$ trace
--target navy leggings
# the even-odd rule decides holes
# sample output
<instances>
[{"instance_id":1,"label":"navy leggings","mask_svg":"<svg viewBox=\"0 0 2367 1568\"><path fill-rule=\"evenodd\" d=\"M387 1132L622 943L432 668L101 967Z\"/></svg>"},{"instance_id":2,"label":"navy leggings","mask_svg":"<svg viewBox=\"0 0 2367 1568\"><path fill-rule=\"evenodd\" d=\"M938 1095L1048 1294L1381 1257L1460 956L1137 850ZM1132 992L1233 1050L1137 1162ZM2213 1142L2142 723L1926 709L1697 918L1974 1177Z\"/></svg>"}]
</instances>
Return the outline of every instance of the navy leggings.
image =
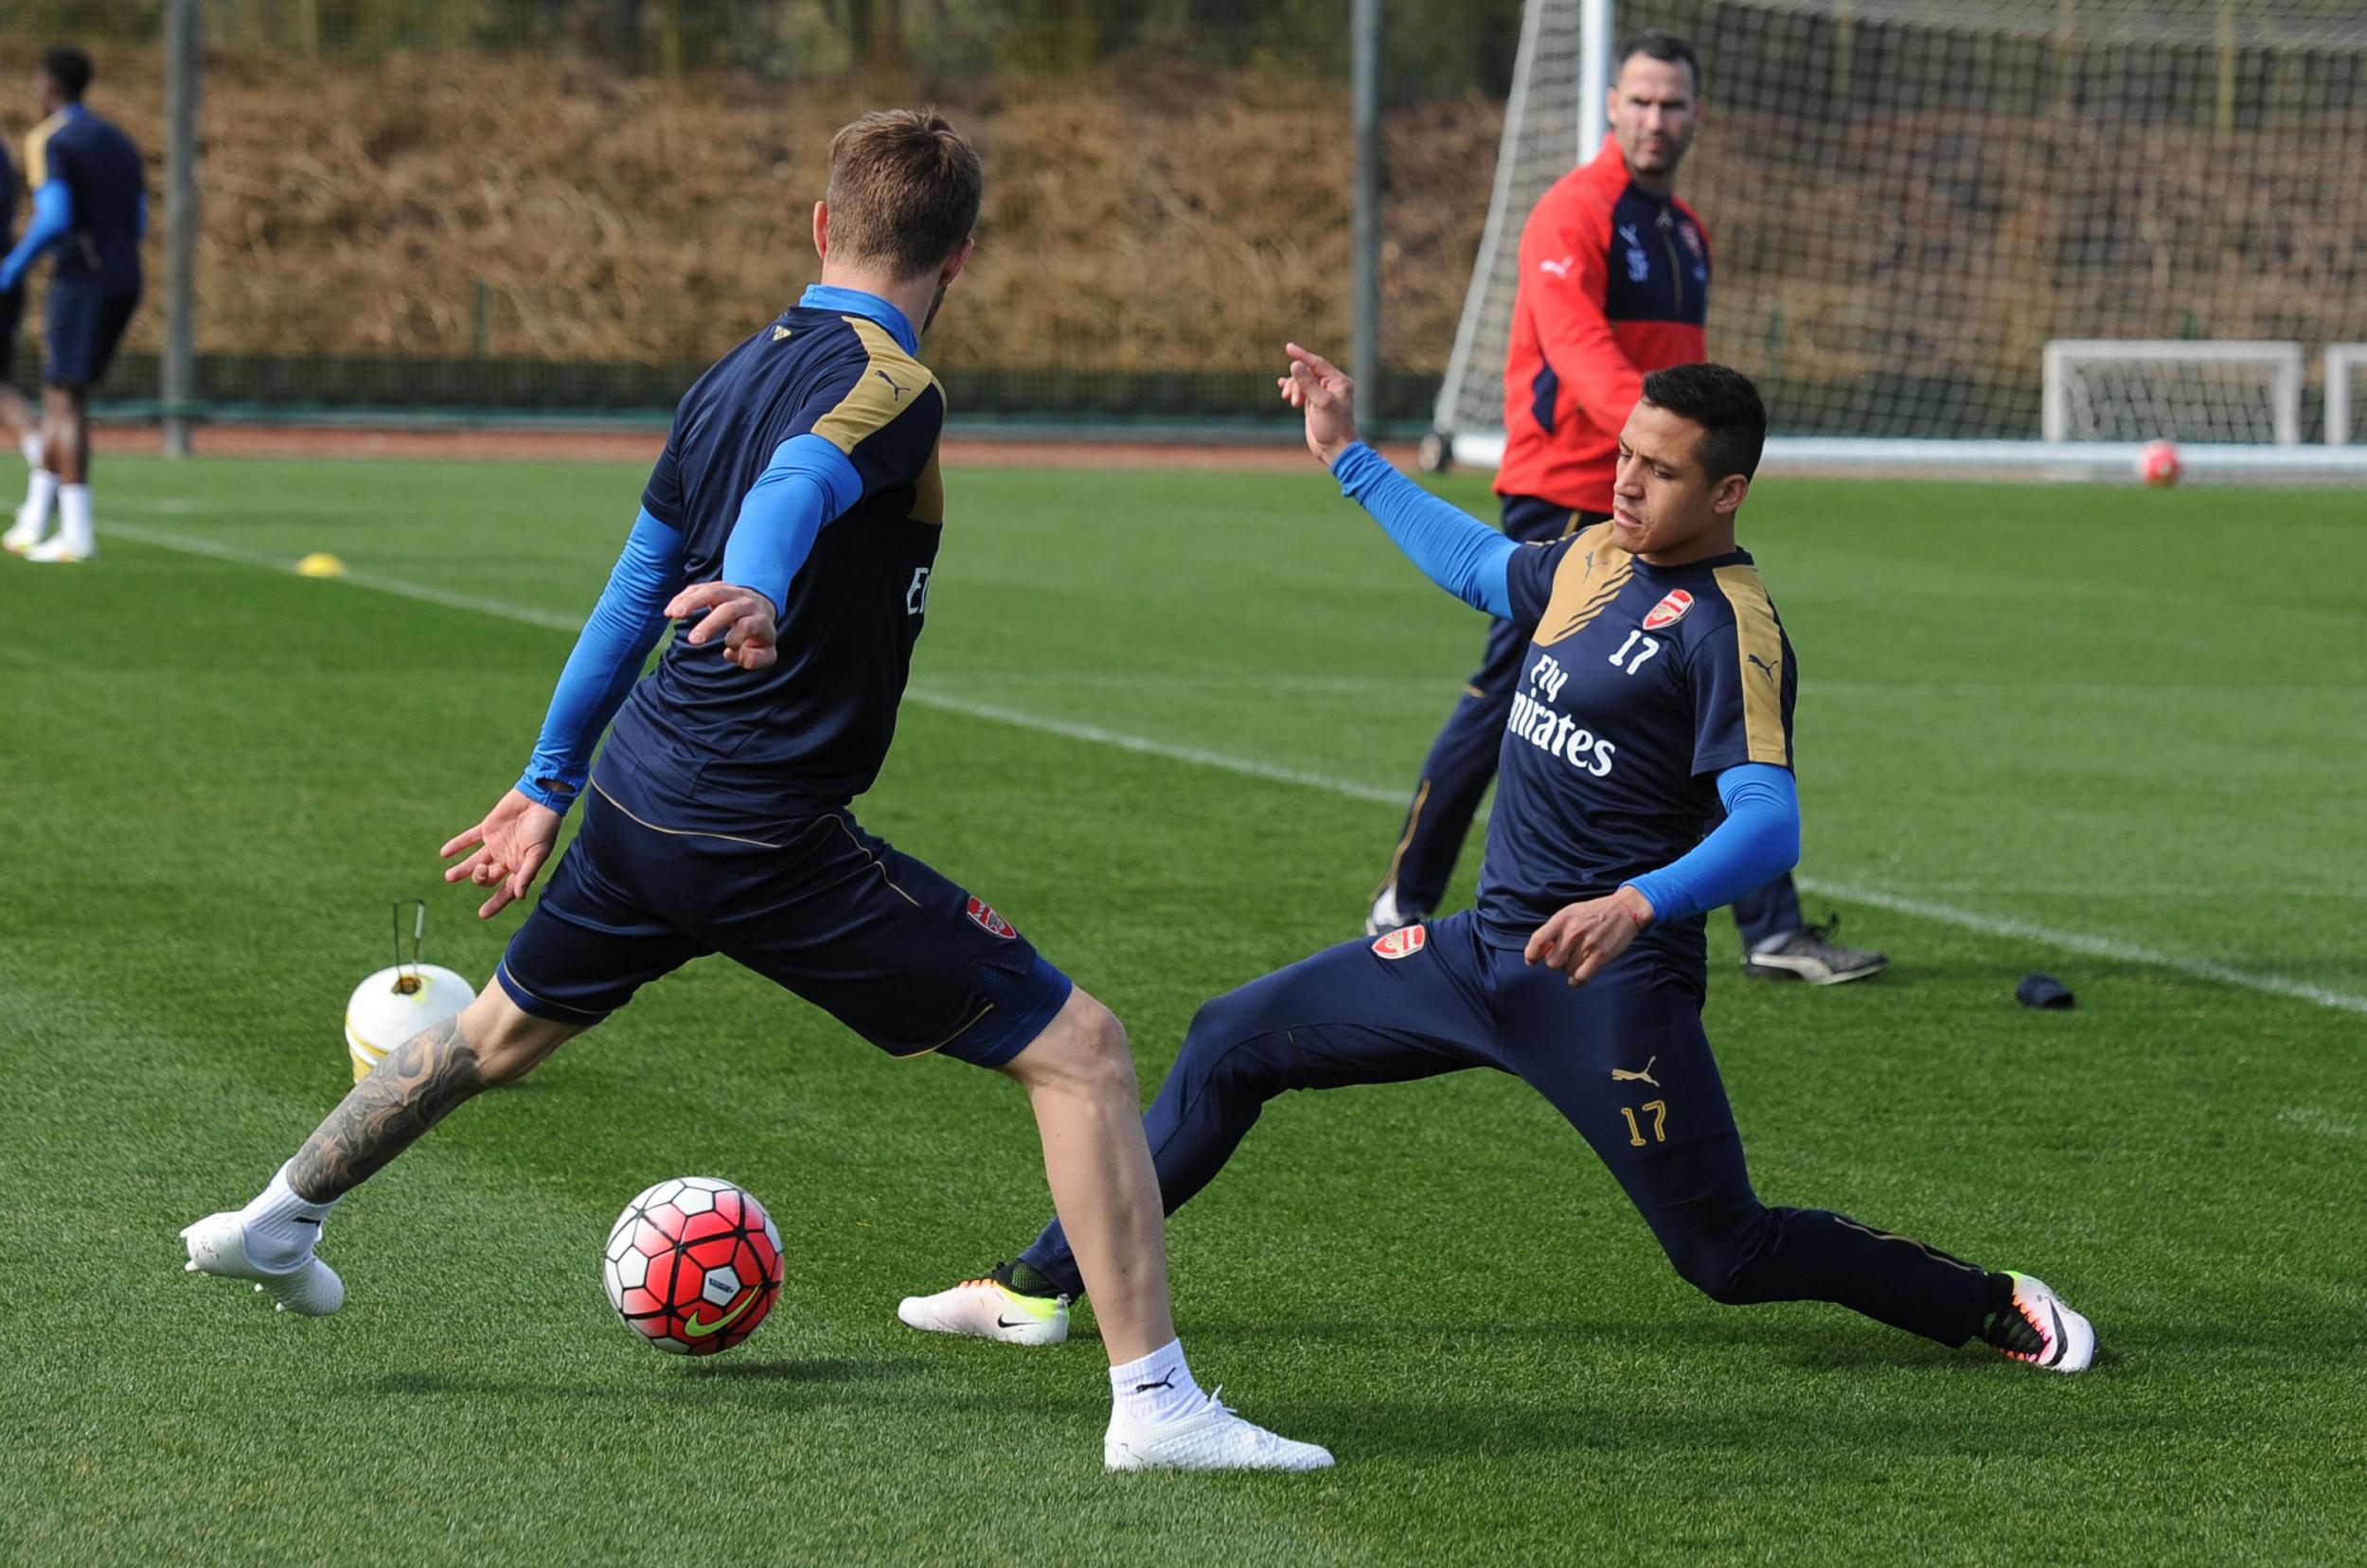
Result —
<instances>
[{"instance_id":1,"label":"navy leggings","mask_svg":"<svg viewBox=\"0 0 2367 1568\"><path fill-rule=\"evenodd\" d=\"M1166 1211L1171 1213L1214 1179L1272 1099L1282 1093L1411 1080L1477 1067L1516 1074L1542 1094L1588 1141L1628 1195L1682 1276L1719 1303L1826 1300L1950 1345L1978 1332L1990 1294L1984 1270L1928 1246L1828 1211L1768 1206L1753 1192L1725 1092L1700 1023L1699 980L1661 952L1634 949L1581 988L1486 940L1468 912L1387 937L1344 942L1204 1005L1145 1121ZM1074 1297L1083 1285L1057 1220L1021 1257Z\"/></svg>"}]
</instances>

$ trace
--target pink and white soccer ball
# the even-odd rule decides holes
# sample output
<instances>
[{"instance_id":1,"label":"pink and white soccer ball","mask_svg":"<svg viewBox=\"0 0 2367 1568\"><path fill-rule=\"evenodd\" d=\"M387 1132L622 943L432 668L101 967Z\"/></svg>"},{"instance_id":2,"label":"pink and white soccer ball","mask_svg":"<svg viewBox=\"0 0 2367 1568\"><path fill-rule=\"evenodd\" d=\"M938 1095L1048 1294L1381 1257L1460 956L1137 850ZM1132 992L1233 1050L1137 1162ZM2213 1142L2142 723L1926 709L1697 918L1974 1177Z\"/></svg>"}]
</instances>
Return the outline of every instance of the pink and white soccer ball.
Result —
<instances>
[{"instance_id":1,"label":"pink and white soccer ball","mask_svg":"<svg viewBox=\"0 0 2367 1568\"><path fill-rule=\"evenodd\" d=\"M609 1299L626 1325L658 1350L685 1355L715 1354L743 1342L766 1317L782 1286L781 1241L774 1224L757 1200L729 1182L690 1175L656 1183L631 1201L613 1227L604 1252L603 1277Z\"/></svg>"},{"instance_id":2,"label":"pink and white soccer ball","mask_svg":"<svg viewBox=\"0 0 2367 1568\"><path fill-rule=\"evenodd\" d=\"M2165 488L2176 484L2181 476L2182 466L2176 445L2165 437L2148 442L2141 451L2137 466L2138 476L2146 484L2158 488Z\"/></svg>"}]
</instances>

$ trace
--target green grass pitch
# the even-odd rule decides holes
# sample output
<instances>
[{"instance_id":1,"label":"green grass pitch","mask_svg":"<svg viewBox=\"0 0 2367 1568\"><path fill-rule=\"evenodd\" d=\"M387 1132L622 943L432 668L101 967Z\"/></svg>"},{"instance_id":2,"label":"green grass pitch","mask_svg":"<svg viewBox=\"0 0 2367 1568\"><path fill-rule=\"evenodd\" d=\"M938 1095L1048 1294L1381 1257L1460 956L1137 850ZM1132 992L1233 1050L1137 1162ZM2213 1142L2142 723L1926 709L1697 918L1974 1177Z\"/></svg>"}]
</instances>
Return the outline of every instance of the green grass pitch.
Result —
<instances>
[{"instance_id":1,"label":"green grass pitch","mask_svg":"<svg viewBox=\"0 0 2367 1568\"><path fill-rule=\"evenodd\" d=\"M0 1553L16 1559L810 1561L2356 1560L2367 1478L2367 539L2358 494L1765 483L1744 524L1799 650L1806 878L1895 964L1878 982L1824 991L1746 983L1721 916L1708 1016L1764 1196L1840 1208L1993 1264L2039 1271L2097 1321L2111 1360L2076 1381L1931 1346L1820 1306L1721 1310L1682 1286L1578 1139L1515 1081L1486 1076L1284 1100L1171 1234L1179 1317L1201 1381L1341 1461L1319 1478L1104 1476L1098 1344L1032 1352L909 1334L892 1304L1006 1256L1047 1208L1026 1108L1007 1082L946 1060L891 1063L817 1013L716 960L689 968L515 1089L472 1104L340 1210L328 1235L352 1304L330 1321L277 1318L235 1286L183 1275L176 1227L252 1191L347 1086L342 1002L389 953L389 900L431 900L430 957L483 978L518 914L481 926L433 859L515 775L558 667L632 514L640 474L613 467L124 460L98 473L105 557L62 572L0 561ZM1351 932L1397 825L1393 804L1480 644L1479 620L1426 586L1313 469L1295 475L963 471L898 749L862 817L991 900L1130 1023L1149 1090L1199 1001ZM596 1264L611 1217L649 1181L691 1171L738 1179L771 1205L788 1242L785 1294L745 1348L700 1364L652 1355L611 1318ZM2015 981L2042 968L2079 992L2069 1015L2014 1007ZM263 569L317 549L347 559L344 583Z\"/></svg>"}]
</instances>

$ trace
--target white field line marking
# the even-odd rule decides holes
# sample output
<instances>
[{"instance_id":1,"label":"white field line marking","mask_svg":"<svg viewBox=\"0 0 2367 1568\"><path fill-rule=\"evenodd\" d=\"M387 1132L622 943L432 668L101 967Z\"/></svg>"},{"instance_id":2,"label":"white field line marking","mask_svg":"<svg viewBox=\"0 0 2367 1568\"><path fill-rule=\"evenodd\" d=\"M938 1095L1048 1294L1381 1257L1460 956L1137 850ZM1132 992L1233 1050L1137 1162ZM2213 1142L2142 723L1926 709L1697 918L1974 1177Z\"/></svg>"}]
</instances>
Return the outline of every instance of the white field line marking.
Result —
<instances>
[{"instance_id":1,"label":"white field line marking","mask_svg":"<svg viewBox=\"0 0 2367 1568\"><path fill-rule=\"evenodd\" d=\"M2312 1108L2292 1108L2279 1112L2280 1119L2315 1132L2342 1137L2358 1137L2367 1129L2359 1121L2339 1117Z\"/></svg>"},{"instance_id":2,"label":"white field line marking","mask_svg":"<svg viewBox=\"0 0 2367 1568\"><path fill-rule=\"evenodd\" d=\"M582 616L570 616L366 572L347 571L335 580L376 591L568 633L581 631ZM106 535L207 558L296 575L294 563L284 557L242 549L187 535L112 522L102 530Z\"/></svg>"},{"instance_id":3,"label":"white field line marking","mask_svg":"<svg viewBox=\"0 0 2367 1568\"><path fill-rule=\"evenodd\" d=\"M1355 782L1237 756L1153 739L919 688L908 688L905 700L934 709L1240 775L1307 787L1378 804L1403 805L1404 791Z\"/></svg>"},{"instance_id":4,"label":"white field line marking","mask_svg":"<svg viewBox=\"0 0 2367 1568\"><path fill-rule=\"evenodd\" d=\"M2171 970L2193 977L2302 1000L2331 1008L2367 1014L2367 997L2336 990L2284 976L2241 969L2212 960L2167 953L2136 943L2070 932L2011 918L1991 916L1855 884L1799 879L1801 887L1827 897L1867 904L1997 936L2025 939L2091 956Z\"/></svg>"},{"instance_id":5,"label":"white field line marking","mask_svg":"<svg viewBox=\"0 0 2367 1568\"><path fill-rule=\"evenodd\" d=\"M2367 997L2276 975L2161 951L2120 939L2091 935L1902 896L1868 886L1801 878L1803 890L1997 936L2020 939L2092 956L2167 970L2202 980L2287 997L2338 1010L2367 1014ZM1146 738L913 686L905 700L930 708L1161 758L1312 789L1375 804L1400 805L1406 799L1404 790L1347 780L1235 755ZM329 580L573 634L582 619L363 572ZM114 523L104 531L133 542L294 575L293 561L198 538Z\"/></svg>"}]
</instances>

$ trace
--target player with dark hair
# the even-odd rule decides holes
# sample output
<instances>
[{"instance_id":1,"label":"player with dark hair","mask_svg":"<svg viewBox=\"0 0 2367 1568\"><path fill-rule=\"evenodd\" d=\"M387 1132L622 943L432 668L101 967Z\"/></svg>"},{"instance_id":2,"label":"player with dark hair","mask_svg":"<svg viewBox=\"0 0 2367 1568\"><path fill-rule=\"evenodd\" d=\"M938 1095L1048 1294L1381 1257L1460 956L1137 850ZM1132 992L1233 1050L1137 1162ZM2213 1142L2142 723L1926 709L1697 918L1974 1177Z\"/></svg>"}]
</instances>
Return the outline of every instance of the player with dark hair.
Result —
<instances>
[{"instance_id":1,"label":"player with dark hair","mask_svg":"<svg viewBox=\"0 0 2367 1568\"><path fill-rule=\"evenodd\" d=\"M1700 61L1688 42L1673 33L1650 28L1625 43L1606 105L1610 128L1597 157L1566 174L1537 202L1522 231L1512 328L1504 370L1505 452L1495 477L1504 534L1518 542L1550 542L1610 519L1616 440L1648 371L1702 360L1713 255L1700 215L1675 194L1676 175L1704 116ZM1420 921L1437 907L1496 766L1497 743L1532 628L1499 620L1491 625L1485 657L1430 749L1407 809L1400 837L1367 914L1368 935ZM1887 964L1882 953L1841 947L1833 938L1838 919L1808 925L1789 872L1735 902L1748 974L1829 984L1869 977Z\"/></svg>"},{"instance_id":2,"label":"player with dark hair","mask_svg":"<svg viewBox=\"0 0 2367 1568\"><path fill-rule=\"evenodd\" d=\"M852 122L833 140L828 191L811 217L822 281L719 362L685 396L613 579L569 657L526 772L481 822L444 846L448 877L489 889L484 918L526 894L578 795L586 804L580 831L484 991L458 1016L402 1043L360 1081L257 1200L185 1229L190 1270L249 1279L291 1310L323 1315L343 1304L344 1285L312 1250L333 1204L467 1099L521 1076L666 972L719 952L769 977L899 1059L941 1055L1006 1073L1030 1096L1054 1200L1101 1309L1114 1405L1103 1452L1109 1469L1316 1470L1331 1456L1243 1421L1197 1386L1170 1319L1163 1219L1124 1028L983 900L863 829L848 810L883 763L929 598L946 508L937 454L946 399L917 353L921 335L971 255L983 177L970 145L934 113L880 112ZM690 621L643 680L643 662L670 619Z\"/></svg>"},{"instance_id":3,"label":"player with dark hair","mask_svg":"<svg viewBox=\"0 0 2367 1568\"><path fill-rule=\"evenodd\" d=\"M18 290L34 258L54 246L58 251L46 301L43 454L31 475L26 501L0 545L30 561L58 562L87 561L96 550L88 476L90 451L87 406L90 389L102 380L141 296L142 268L139 248L148 227L144 175L138 151L121 130L85 109L81 100L94 74L89 55L79 48L60 45L43 54L39 90L44 118L27 138L26 179L33 193L34 215L22 240L0 261L0 292ZM54 537L42 538L54 501L61 525Z\"/></svg>"},{"instance_id":4,"label":"player with dark hair","mask_svg":"<svg viewBox=\"0 0 2367 1568\"><path fill-rule=\"evenodd\" d=\"M2064 1373L2091 1363L2093 1329L2037 1278L1992 1272L1834 1212L1766 1206L1757 1197L1700 1014L1705 990L1703 915L1789 868L1800 845L1790 729L1798 678L1786 634L1734 526L1759 460L1767 416L1750 381L1720 365L1690 365L1653 372L1622 429L1611 518L1552 543L1521 545L1421 490L1356 438L1348 379L1294 344L1283 396L1304 411L1308 447L1430 578L1478 610L1533 628L1500 745L1500 783L1476 908L1329 949L1202 1007L1145 1123L1170 1213L1215 1178L1272 1098L1291 1090L1397 1082L1484 1066L1520 1076L1554 1104L1610 1167L1682 1277L1720 1303L1827 1300L1952 1346L1977 1337L2015 1358ZM906 1324L935 1331L1048 1344L1065 1335L1067 1305L1084 1287L1057 1220L1013 1264L899 1310Z\"/></svg>"}]
</instances>

